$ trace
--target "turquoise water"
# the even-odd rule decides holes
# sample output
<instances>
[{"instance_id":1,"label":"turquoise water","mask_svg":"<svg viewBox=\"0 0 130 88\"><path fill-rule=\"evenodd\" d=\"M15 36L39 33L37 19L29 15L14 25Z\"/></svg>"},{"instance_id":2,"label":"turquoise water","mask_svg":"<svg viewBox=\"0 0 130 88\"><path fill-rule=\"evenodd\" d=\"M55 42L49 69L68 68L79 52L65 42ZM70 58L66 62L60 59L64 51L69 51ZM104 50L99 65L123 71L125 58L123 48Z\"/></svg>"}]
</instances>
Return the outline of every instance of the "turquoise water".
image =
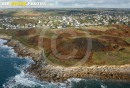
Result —
<instances>
[{"instance_id":1,"label":"turquoise water","mask_svg":"<svg viewBox=\"0 0 130 88\"><path fill-rule=\"evenodd\" d=\"M38 80L33 76L32 76L27 73L26 74L26 69L33 61L31 59L27 58L23 58L17 57L17 55L12 48L2 44L6 42L6 40L4 40L0 39L0 88L130 88L130 83L126 82L107 81L98 80L82 79L75 79L77 78L68 79L66 82L62 83L51 83L44 81L42 82Z\"/></svg>"}]
</instances>

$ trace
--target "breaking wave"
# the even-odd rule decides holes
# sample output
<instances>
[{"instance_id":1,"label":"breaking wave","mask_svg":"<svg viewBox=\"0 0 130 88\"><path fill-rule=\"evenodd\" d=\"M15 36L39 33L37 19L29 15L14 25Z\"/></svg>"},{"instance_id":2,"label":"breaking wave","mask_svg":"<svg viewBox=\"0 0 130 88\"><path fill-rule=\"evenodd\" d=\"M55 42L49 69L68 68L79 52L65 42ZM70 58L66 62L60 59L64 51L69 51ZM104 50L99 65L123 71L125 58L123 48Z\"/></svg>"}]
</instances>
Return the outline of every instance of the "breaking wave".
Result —
<instances>
[{"instance_id":1,"label":"breaking wave","mask_svg":"<svg viewBox=\"0 0 130 88\"><path fill-rule=\"evenodd\" d=\"M7 59L8 60L12 60L14 61L10 63L13 64L13 68L19 71L20 73L12 77L8 78L6 83L3 84L3 88L53 88L51 87L56 88L66 88L65 85L66 84L60 83L55 83L51 82L51 83L45 81L43 82L40 81L35 77L26 72L27 69L33 62L34 64L33 60L28 57L17 57L17 53L15 53L13 47L9 47L9 46L3 44L7 42L7 40L0 39L0 57L3 58ZM26 64L20 64L20 65L15 62L15 60L17 60L18 59L22 59L26 60Z\"/></svg>"},{"instance_id":2,"label":"breaking wave","mask_svg":"<svg viewBox=\"0 0 130 88\"><path fill-rule=\"evenodd\" d=\"M90 79L86 79L74 78L68 79L67 81L60 83L49 82L43 81L38 80L35 76L31 75L26 71L29 66L33 63L34 63L33 60L28 57L22 58L24 57L17 57L17 53L15 53L13 47L9 47L3 44L7 42L8 41L0 39L0 57L4 57L4 59L6 58L7 60L6 61L10 60L10 61L13 65L13 68L18 71L20 72L18 73L17 73L13 76L8 78L4 84L2 84L2 87L5 88L113 88L113 86L115 86L114 88L129 88L130 86L130 84L128 83L124 83L126 84L115 82L117 83L110 82L106 82L99 80L93 79L95 80ZM22 64L24 63L21 64L21 60L19 61L16 60L20 60L18 59L22 59L26 60L26 63ZM13 62L10 59L14 59Z\"/></svg>"},{"instance_id":3,"label":"breaking wave","mask_svg":"<svg viewBox=\"0 0 130 88\"><path fill-rule=\"evenodd\" d=\"M0 51L1 55L0 53L1 57L7 57L11 58L12 57L16 57L17 55L17 53L15 53L13 47L9 47L9 46L3 44L7 42L7 40L0 39ZM8 53L8 54L7 55L7 53Z\"/></svg>"},{"instance_id":4,"label":"breaking wave","mask_svg":"<svg viewBox=\"0 0 130 88\"><path fill-rule=\"evenodd\" d=\"M79 82L83 79L73 79L75 78L71 79L68 79L66 82L62 83L57 83L49 82L51 83L44 81L42 82L36 79L36 77L32 76L27 73L26 73L22 70L20 74L16 75L15 77L11 77L8 81L9 82L7 82L2 86L5 88L74 88L72 84L70 83L75 82Z\"/></svg>"}]
</instances>

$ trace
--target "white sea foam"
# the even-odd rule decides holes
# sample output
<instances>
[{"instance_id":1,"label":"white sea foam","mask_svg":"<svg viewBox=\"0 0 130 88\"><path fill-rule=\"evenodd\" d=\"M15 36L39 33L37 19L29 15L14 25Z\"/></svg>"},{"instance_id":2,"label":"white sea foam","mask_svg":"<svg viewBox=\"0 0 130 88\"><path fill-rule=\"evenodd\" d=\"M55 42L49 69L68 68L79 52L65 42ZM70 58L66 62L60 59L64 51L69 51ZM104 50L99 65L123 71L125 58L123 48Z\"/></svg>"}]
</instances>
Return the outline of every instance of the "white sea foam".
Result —
<instances>
[{"instance_id":1,"label":"white sea foam","mask_svg":"<svg viewBox=\"0 0 130 88\"><path fill-rule=\"evenodd\" d=\"M17 66L17 64L14 64L14 68L20 71L20 74L15 75L17 76L11 77L9 78L7 82L3 84L3 87L6 88L20 88L24 87L29 88L33 88L37 87L44 88L52 88L53 85L53 88L66 88L62 86L64 85L59 83L55 84L55 83L44 82L46 81L42 82L36 79L37 78L33 76L28 74L29 73L25 73L25 71L30 65L30 64L34 63L32 59L27 59L31 57L17 57L17 58L21 59L25 59L27 60L27 64L21 66ZM9 46L3 44L7 42L6 40L0 39L0 48L2 48L2 50L8 51L8 54L10 55L0 55L3 57L15 57L17 56L17 53L15 53L13 47L9 47Z\"/></svg>"},{"instance_id":2,"label":"white sea foam","mask_svg":"<svg viewBox=\"0 0 130 88\"><path fill-rule=\"evenodd\" d=\"M107 86L103 84L101 84L101 88L107 88Z\"/></svg>"},{"instance_id":3,"label":"white sea foam","mask_svg":"<svg viewBox=\"0 0 130 88\"><path fill-rule=\"evenodd\" d=\"M74 78L68 79L66 82L62 83L58 83L50 82L42 81L42 82L38 80L37 79L37 78L29 74L24 72L24 69L25 69L29 66L30 62L29 60L27 66L26 64L24 68L19 68L19 67L16 66L14 67L21 71L21 73L15 76L10 78L3 86L5 88L73 88L72 85L73 87L72 83L75 82L76 82L76 83L81 81L84 79Z\"/></svg>"},{"instance_id":4,"label":"white sea foam","mask_svg":"<svg viewBox=\"0 0 130 88\"><path fill-rule=\"evenodd\" d=\"M6 43L7 41L8 40L0 39L0 44Z\"/></svg>"},{"instance_id":5,"label":"white sea foam","mask_svg":"<svg viewBox=\"0 0 130 88\"><path fill-rule=\"evenodd\" d=\"M32 81L27 78L26 77L25 73L22 71L20 74L15 76L16 77L10 78L10 80L2 86L5 88L18 88L18 86L23 85L27 87L31 87L35 86L35 82Z\"/></svg>"},{"instance_id":6,"label":"white sea foam","mask_svg":"<svg viewBox=\"0 0 130 88\"><path fill-rule=\"evenodd\" d=\"M75 82L80 82L80 81L85 79L77 78L71 78L66 81L70 82L74 81Z\"/></svg>"},{"instance_id":7,"label":"white sea foam","mask_svg":"<svg viewBox=\"0 0 130 88\"><path fill-rule=\"evenodd\" d=\"M42 81L42 82L36 79L37 78L27 73L25 73L25 71L30 65L30 64L34 63L33 60L27 58L31 58L29 57L24 57L24 59L27 59L27 64L22 66L18 66L15 64L14 63L14 68L15 68L20 71L20 74L15 75L17 76L11 77L9 78L7 82L3 84L3 87L6 88L26 88L24 87L29 88L36 88L34 87L41 88L71 88L71 83L74 82L79 82L84 79L74 78L68 79L66 82L62 83L58 83L50 82ZM9 56L8 54L8 56L4 56L4 55L1 57L16 57L17 55L17 53L15 53L13 47L9 47L9 46L3 44L7 42L7 40L0 39L0 48L4 49L8 49ZM17 58L23 59L23 57L19 57Z\"/></svg>"},{"instance_id":8,"label":"white sea foam","mask_svg":"<svg viewBox=\"0 0 130 88\"><path fill-rule=\"evenodd\" d=\"M10 78L8 82L3 85L4 88L21 88L19 87L23 88L21 87L34 88L36 87L41 88L66 88L66 85L61 83L54 83L44 82L46 81L42 82L38 81L35 77L32 77L32 76L28 74L23 71L20 71L22 72L14 77Z\"/></svg>"},{"instance_id":9,"label":"white sea foam","mask_svg":"<svg viewBox=\"0 0 130 88\"><path fill-rule=\"evenodd\" d=\"M17 56L17 52L16 54L14 50L11 46L9 52L9 57L16 57Z\"/></svg>"},{"instance_id":10,"label":"white sea foam","mask_svg":"<svg viewBox=\"0 0 130 88\"><path fill-rule=\"evenodd\" d=\"M30 88L36 88L34 87L41 88L70 88L65 86L67 85L64 83L55 83L51 82L51 83L44 81L42 82L38 80L34 77L28 74L23 71L20 71L22 72L14 77L10 78L8 82L7 82L2 86L5 88L25 88L23 87Z\"/></svg>"},{"instance_id":11,"label":"white sea foam","mask_svg":"<svg viewBox=\"0 0 130 88\"><path fill-rule=\"evenodd\" d=\"M21 67L14 64L14 68L15 68L20 71L20 74L17 74L16 76L9 78L7 82L4 84L3 85L4 88L20 88L25 87L30 88L34 88L38 86L42 86L34 80L36 80L36 78L35 77L30 75L27 73L25 73L25 69L29 67L32 62L33 64L33 61L29 59L27 59L27 64L26 64Z\"/></svg>"},{"instance_id":12,"label":"white sea foam","mask_svg":"<svg viewBox=\"0 0 130 88\"><path fill-rule=\"evenodd\" d=\"M8 50L8 55L4 56L3 54L2 57L16 57L17 55L17 53L15 53L13 47L9 47L9 46L3 44L7 42L7 40L0 39L0 48L4 50Z\"/></svg>"}]
</instances>

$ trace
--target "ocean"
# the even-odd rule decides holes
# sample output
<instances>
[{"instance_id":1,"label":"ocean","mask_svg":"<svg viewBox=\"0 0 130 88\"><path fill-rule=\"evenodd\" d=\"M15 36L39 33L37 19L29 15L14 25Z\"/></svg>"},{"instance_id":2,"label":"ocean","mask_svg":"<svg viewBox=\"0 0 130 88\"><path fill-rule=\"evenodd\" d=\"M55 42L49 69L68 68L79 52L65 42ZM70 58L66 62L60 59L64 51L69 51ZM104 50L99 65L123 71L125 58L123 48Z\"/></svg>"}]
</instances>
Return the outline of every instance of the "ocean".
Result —
<instances>
[{"instance_id":1,"label":"ocean","mask_svg":"<svg viewBox=\"0 0 130 88\"><path fill-rule=\"evenodd\" d=\"M73 78L69 79L66 81L62 83L57 83L42 81L42 82L40 81L35 77L26 72L27 67L31 66L29 65L33 63L35 63L30 59L32 58L26 57L17 57L17 53L14 52L13 47L9 47L6 45L3 44L8 41L1 39L0 40L0 88L130 88L130 84L129 82L121 81L108 81L93 79L85 79Z\"/></svg>"}]
</instances>

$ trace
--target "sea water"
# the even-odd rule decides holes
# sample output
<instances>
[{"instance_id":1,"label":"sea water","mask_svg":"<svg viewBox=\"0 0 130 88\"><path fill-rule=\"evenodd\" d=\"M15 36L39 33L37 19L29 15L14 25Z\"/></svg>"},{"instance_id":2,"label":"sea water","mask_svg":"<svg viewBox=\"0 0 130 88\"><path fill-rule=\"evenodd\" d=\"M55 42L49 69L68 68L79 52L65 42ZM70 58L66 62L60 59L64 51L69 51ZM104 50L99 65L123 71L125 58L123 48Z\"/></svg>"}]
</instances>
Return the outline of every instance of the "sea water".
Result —
<instances>
[{"instance_id":1,"label":"sea water","mask_svg":"<svg viewBox=\"0 0 130 88\"><path fill-rule=\"evenodd\" d=\"M14 52L13 47L9 47L6 45L3 44L8 41L0 39L0 88L130 88L130 84L129 82L121 81L107 81L92 79L85 79L73 78L69 79L66 81L62 83L57 83L42 81L42 82L38 80L35 76L29 75L26 70L28 69L26 68L30 66L30 64L35 63L31 60L32 59L28 57L22 58L24 57L17 57L17 54Z\"/></svg>"}]
</instances>

